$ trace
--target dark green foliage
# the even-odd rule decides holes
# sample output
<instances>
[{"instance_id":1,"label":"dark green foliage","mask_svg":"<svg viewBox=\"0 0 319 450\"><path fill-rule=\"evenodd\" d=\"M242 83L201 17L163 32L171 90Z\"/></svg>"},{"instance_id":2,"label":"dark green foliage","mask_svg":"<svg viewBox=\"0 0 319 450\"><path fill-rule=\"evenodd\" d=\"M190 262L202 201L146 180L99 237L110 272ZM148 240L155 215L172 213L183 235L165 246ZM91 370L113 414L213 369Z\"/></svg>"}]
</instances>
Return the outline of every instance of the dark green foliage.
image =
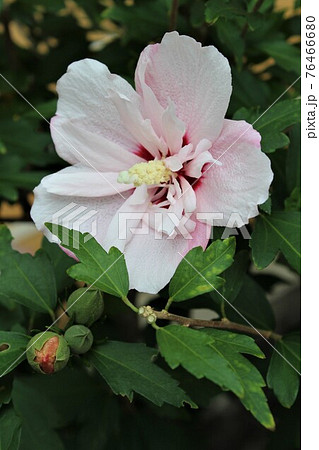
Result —
<instances>
[{"instance_id":1,"label":"dark green foliage","mask_svg":"<svg viewBox=\"0 0 319 450\"><path fill-rule=\"evenodd\" d=\"M12 237L9 231L5 226L0 225L0 264L1 272L0 285L0 301L4 302L6 299L13 300L38 312L46 312L52 315L57 301L56 287L53 267L49 259L43 251L39 250L34 257L28 254L21 254L11 248L11 243Z\"/></svg>"},{"instance_id":2,"label":"dark green foliage","mask_svg":"<svg viewBox=\"0 0 319 450\"><path fill-rule=\"evenodd\" d=\"M270 264L275 257L279 250L283 253L290 265L300 273L301 267L301 238L300 234L301 220L299 212L291 211L285 212L273 212L271 216L261 214L257 221L250 244L252 249L252 256L257 268L261 269Z\"/></svg>"},{"instance_id":3,"label":"dark green foliage","mask_svg":"<svg viewBox=\"0 0 319 450\"><path fill-rule=\"evenodd\" d=\"M267 375L267 383L270 388L272 388L276 396L282 405L288 408L292 406L296 399L299 389L299 379L301 367L300 354L300 335L297 333L286 335L276 346L277 353L276 351L274 351L271 359Z\"/></svg>"},{"instance_id":4,"label":"dark green foliage","mask_svg":"<svg viewBox=\"0 0 319 450\"><path fill-rule=\"evenodd\" d=\"M0 450L106 450L157 450L228 449L263 448L286 450L299 449L299 401L300 344L298 332L292 331L285 318L279 317L284 337L273 343L277 352L262 338L213 328L195 329L158 320L153 327L144 328L145 321L125 306L121 299L139 306L142 298L130 289L124 254L114 247L107 254L93 238L58 227L51 228L80 261L74 260L44 238L41 249L35 255L21 254L11 248L11 234L5 226L0 226ZM262 149L270 159L274 176L269 199L259 207L261 213L247 227L253 238L249 241L240 236L220 241L223 230L216 229L213 241L205 252L199 247L193 249L179 265L170 284L156 298L144 300L159 312L170 298L170 313L194 318L199 311L207 319L230 321L267 330L276 330L276 321L269 294L275 291L280 277L272 265L274 276L257 272L274 262L294 270L297 279L300 267L300 53L297 39L291 37L300 34L300 18L297 14L288 18L274 6L274 0L180 0L176 20L172 17L173 0L126 0L104 1L20 0L13 2L0 2L0 200L23 205L23 220L29 220L30 193L45 175L58 171L67 165L56 154L49 130L49 122L56 110L55 84L71 62L88 57L97 59L133 84L135 67L140 53L149 43L158 43L170 28L193 37L205 45L213 45L228 58L231 66L233 91L226 118L250 122L261 135ZM68 298L79 288L90 293L92 283L101 300L99 314L85 314L95 343L85 354L74 350L66 368L51 376L35 374L25 360L24 352L31 337L46 330L63 335L67 329L72 331L77 320L75 315L67 322L64 312ZM22 29L22 37L15 34L14 27Z\"/></svg>"},{"instance_id":5,"label":"dark green foliage","mask_svg":"<svg viewBox=\"0 0 319 450\"><path fill-rule=\"evenodd\" d=\"M121 342L110 341L105 344L93 348L89 355L89 359L110 386L113 392L127 397L132 401L134 392L138 393L159 406L166 402L178 407L188 403L195 406L187 396L178 386L177 382L169 377L169 375L152 363L152 359L157 352L155 349L146 348L144 344L132 344Z\"/></svg>"}]
</instances>

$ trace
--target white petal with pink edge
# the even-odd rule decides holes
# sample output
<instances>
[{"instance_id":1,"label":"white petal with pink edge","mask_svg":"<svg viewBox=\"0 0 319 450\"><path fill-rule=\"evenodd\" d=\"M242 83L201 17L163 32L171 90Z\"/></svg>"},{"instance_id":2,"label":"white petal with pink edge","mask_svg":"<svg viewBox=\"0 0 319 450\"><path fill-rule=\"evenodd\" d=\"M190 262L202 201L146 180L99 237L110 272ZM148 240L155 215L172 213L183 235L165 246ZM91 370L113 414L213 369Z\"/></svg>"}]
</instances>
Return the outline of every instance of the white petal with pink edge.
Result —
<instances>
[{"instance_id":1,"label":"white petal with pink edge","mask_svg":"<svg viewBox=\"0 0 319 450\"><path fill-rule=\"evenodd\" d=\"M218 225L226 226L232 213L238 214L242 221L237 226L247 224L250 218L255 217L258 213L257 205L264 203L267 199L269 194L269 187L273 178L273 174L270 165L270 160L260 149L260 135L252 126L244 121L225 120L222 131L218 139L214 144L211 150L214 159L221 161L221 166L213 162L209 165L197 184L195 188L197 200L197 212L204 213L223 213L223 219L218 221Z\"/></svg>"},{"instance_id":2,"label":"white petal with pink edge","mask_svg":"<svg viewBox=\"0 0 319 450\"><path fill-rule=\"evenodd\" d=\"M106 234L103 240L103 247L108 251L110 247L114 246L123 252L127 244L133 236L133 232L139 227L148 208L149 204L147 187L144 185L135 189L131 196L124 202L115 214L110 223Z\"/></svg>"},{"instance_id":3,"label":"white petal with pink edge","mask_svg":"<svg viewBox=\"0 0 319 450\"><path fill-rule=\"evenodd\" d=\"M186 124L186 134L188 141L196 145L201 139L206 138L213 141L217 138L221 130L231 94L231 77L229 64L226 58L213 46L203 47L191 37L181 36L175 31L164 35L161 44L147 47L141 54L136 71L136 89L143 99L145 114L155 123L158 119L160 106L165 109L171 100L175 105L177 117Z\"/></svg>"},{"instance_id":4,"label":"white petal with pink edge","mask_svg":"<svg viewBox=\"0 0 319 450\"><path fill-rule=\"evenodd\" d=\"M173 239L166 238L162 239L155 239L155 232L151 229L149 234L145 235L134 235L125 249L125 258L130 276L130 288L135 289L141 292L156 293L162 289L172 277L183 256L192 248L199 245L205 248L208 241L206 234L207 230L207 226L200 223L193 233L194 239L186 239L182 236L178 235Z\"/></svg>"},{"instance_id":5,"label":"white petal with pink edge","mask_svg":"<svg viewBox=\"0 0 319 450\"><path fill-rule=\"evenodd\" d=\"M117 182L118 174L117 172L98 172L91 168L85 167L79 165L75 165L66 168L56 173L43 178L41 183L48 193L67 196L90 197L102 197L111 195L112 196L133 189L133 185L122 184Z\"/></svg>"},{"instance_id":6,"label":"white petal with pink edge","mask_svg":"<svg viewBox=\"0 0 319 450\"><path fill-rule=\"evenodd\" d=\"M47 229L44 224L46 222L58 224L70 229L77 229L82 233L87 232L93 235L102 245L112 219L125 200L118 194L111 196L94 198L90 197L64 196L48 193L41 183L34 191L35 196L33 205L31 211L31 216L37 228L43 232L50 241L58 241Z\"/></svg>"},{"instance_id":7,"label":"white petal with pink edge","mask_svg":"<svg viewBox=\"0 0 319 450\"><path fill-rule=\"evenodd\" d=\"M71 164L75 164L80 163L85 166L104 171L116 171L124 170L135 164L144 161L142 158L124 148L119 144L111 141L99 134L94 133L84 126L83 120L75 119L66 119L56 115L51 121L51 133L58 155ZM139 148L137 143L131 145L138 154Z\"/></svg>"},{"instance_id":8,"label":"white petal with pink edge","mask_svg":"<svg viewBox=\"0 0 319 450\"><path fill-rule=\"evenodd\" d=\"M162 116L162 135L167 145L171 155L173 155L179 152L183 145L183 139L186 129L185 125L176 115L175 107L173 102L169 101L168 105L164 112Z\"/></svg>"},{"instance_id":9,"label":"white petal with pink edge","mask_svg":"<svg viewBox=\"0 0 319 450\"><path fill-rule=\"evenodd\" d=\"M110 141L118 144L123 148L132 151L137 143L133 137L127 130L118 113L114 104L108 100L109 89L120 93L135 103L138 109L139 97L127 81L120 77L111 73L105 65L97 61L90 59L86 59L72 63L68 68L67 72L58 80L57 89L59 96L56 115L66 119L76 119L82 123L82 128L86 129L92 133L103 136Z\"/></svg>"}]
</instances>

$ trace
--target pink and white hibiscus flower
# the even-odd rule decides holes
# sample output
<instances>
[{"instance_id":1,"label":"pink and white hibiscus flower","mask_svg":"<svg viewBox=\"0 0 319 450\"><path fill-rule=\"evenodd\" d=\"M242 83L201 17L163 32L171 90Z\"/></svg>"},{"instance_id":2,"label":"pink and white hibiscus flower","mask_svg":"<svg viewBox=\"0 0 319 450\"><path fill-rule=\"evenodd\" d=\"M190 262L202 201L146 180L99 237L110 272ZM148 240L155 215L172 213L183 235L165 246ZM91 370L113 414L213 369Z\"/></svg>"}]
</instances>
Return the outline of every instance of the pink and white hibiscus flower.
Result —
<instances>
[{"instance_id":1,"label":"pink and white hibiscus flower","mask_svg":"<svg viewBox=\"0 0 319 450\"><path fill-rule=\"evenodd\" d=\"M56 116L51 120L51 133L59 156L72 165L55 174L45 177L35 191L35 199L31 214L36 226L52 239L43 225L46 221L61 223L61 214L67 212L67 225L82 210L86 215L76 224L80 231L92 232L92 210L96 221L95 239L107 250L114 245L124 252L130 278L130 287L143 292L156 293L168 283L181 259L194 246L206 247L213 218L210 212L223 214L218 225L226 225L231 213L238 213L243 224L258 214L257 205L268 199L268 190L273 177L268 157L260 151L260 134L244 121L232 121L224 118L231 94L231 73L227 59L212 46L203 47L192 38L174 32L165 34L161 44L149 45L140 55L135 76L136 91L122 78L109 72L106 66L94 60L87 59L72 63L57 84L59 98ZM131 231L133 227L141 227L138 233ZM75 212L69 213L75 205Z\"/></svg>"}]
</instances>

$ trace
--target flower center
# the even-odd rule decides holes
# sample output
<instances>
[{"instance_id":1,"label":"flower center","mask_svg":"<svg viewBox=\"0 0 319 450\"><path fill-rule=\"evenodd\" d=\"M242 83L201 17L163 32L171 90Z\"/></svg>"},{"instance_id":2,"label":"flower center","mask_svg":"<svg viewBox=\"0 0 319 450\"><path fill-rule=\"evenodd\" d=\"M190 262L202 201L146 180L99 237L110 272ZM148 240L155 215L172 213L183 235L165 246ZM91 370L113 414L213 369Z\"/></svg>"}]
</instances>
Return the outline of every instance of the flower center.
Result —
<instances>
[{"instance_id":1,"label":"flower center","mask_svg":"<svg viewBox=\"0 0 319 450\"><path fill-rule=\"evenodd\" d=\"M124 171L120 172L117 181L120 183L129 184L133 184L137 187L144 184L149 185L155 185L169 182L173 171L166 167L164 160L153 160L146 162L138 163L132 166L128 171Z\"/></svg>"}]
</instances>

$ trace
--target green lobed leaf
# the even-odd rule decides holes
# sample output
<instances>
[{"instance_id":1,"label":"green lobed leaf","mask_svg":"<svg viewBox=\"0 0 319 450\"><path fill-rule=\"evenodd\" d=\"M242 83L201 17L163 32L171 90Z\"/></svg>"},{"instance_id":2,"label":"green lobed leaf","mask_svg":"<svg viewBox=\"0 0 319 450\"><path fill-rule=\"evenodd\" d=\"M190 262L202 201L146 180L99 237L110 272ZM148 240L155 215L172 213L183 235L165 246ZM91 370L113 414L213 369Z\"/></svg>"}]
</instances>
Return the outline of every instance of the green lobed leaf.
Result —
<instances>
[{"instance_id":1,"label":"green lobed leaf","mask_svg":"<svg viewBox=\"0 0 319 450\"><path fill-rule=\"evenodd\" d=\"M296 333L284 336L277 344L275 348L280 354L275 351L273 353L270 362L267 375L267 384L274 392L279 401L284 407L289 408L294 404L299 391L299 383L300 385L299 375L301 367L300 354L300 334Z\"/></svg>"},{"instance_id":2,"label":"green lobed leaf","mask_svg":"<svg viewBox=\"0 0 319 450\"><path fill-rule=\"evenodd\" d=\"M262 134L262 147L264 151L269 152L286 145L289 141L286 135L281 135L280 132L284 131L287 127L300 122L301 108L301 104L300 99L291 99L278 102L274 105L259 119L257 121L254 127ZM274 140L278 138L279 144Z\"/></svg>"},{"instance_id":3,"label":"green lobed leaf","mask_svg":"<svg viewBox=\"0 0 319 450\"><path fill-rule=\"evenodd\" d=\"M55 278L52 265L50 261L43 251L39 250L33 258L30 254L21 254L11 248L12 237L10 232L4 225L0 225L0 267L1 271L0 280L0 298L11 299L37 312L48 313L52 315L57 301Z\"/></svg>"},{"instance_id":4,"label":"green lobed leaf","mask_svg":"<svg viewBox=\"0 0 319 450\"><path fill-rule=\"evenodd\" d=\"M265 385L263 378L257 370L241 353L245 353L263 358L263 354L252 338L225 331L212 329L196 330L175 325L171 325L157 330L157 341L162 355L173 370L180 365L197 378L205 377L218 384L224 389L232 390L240 399L244 405L266 428L273 429L275 425L264 394L261 388Z\"/></svg>"},{"instance_id":5,"label":"green lobed leaf","mask_svg":"<svg viewBox=\"0 0 319 450\"><path fill-rule=\"evenodd\" d=\"M291 266L300 273L301 267L301 246L300 229L301 225L300 212L290 211L285 212L273 212L270 216L262 214L257 218L255 227L250 242L250 246L252 249L252 257L257 268L261 269L269 265L273 260L279 251L281 251Z\"/></svg>"},{"instance_id":6,"label":"green lobed leaf","mask_svg":"<svg viewBox=\"0 0 319 450\"><path fill-rule=\"evenodd\" d=\"M171 299L177 302L192 298L201 294L217 289L223 284L223 279L217 276L232 264L235 250L235 238L231 237L222 241L218 240L214 241L204 252L201 246L193 248L182 260L176 270L171 280L169 287L169 294Z\"/></svg>"},{"instance_id":7,"label":"green lobed leaf","mask_svg":"<svg viewBox=\"0 0 319 450\"><path fill-rule=\"evenodd\" d=\"M243 387L239 378L225 358L208 345L214 340L206 334L196 330L176 325L168 325L157 330L156 336L161 355L164 357L167 363L172 369L176 369L180 365L198 379L204 378L204 377L217 384L225 390L231 390L238 396L242 396L244 393Z\"/></svg>"},{"instance_id":8,"label":"green lobed leaf","mask_svg":"<svg viewBox=\"0 0 319 450\"><path fill-rule=\"evenodd\" d=\"M254 340L254 339L249 336L244 335L222 330L212 329L206 329L202 330L207 334L214 340L209 344L212 346L217 345L222 347L225 354L238 353L243 353L258 357L259 358L265 358L264 354L257 345Z\"/></svg>"},{"instance_id":9,"label":"green lobed leaf","mask_svg":"<svg viewBox=\"0 0 319 450\"><path fill-rule=\"evenodd\" d=\"M153 363L152 360L157 353L157 350L147 347L143 344L128 343L115 341L109 341L106 343L95 347L87 354L88 358L101 375L109 385L114 393L127 396L131 402L133 398L133 392L140 394L155 404L160 406L165 402L178 407L183 406L185 402L195 407L195 406L181 388L178 387L178 382L169 376L170 375Z\"/></svg>"},{"instance_id":10,"label":"green lobed leaf","mask_svg":"<svg viewBox=\"0 0 319 450\"><path fill-rule=\"evenodd\" d=\"M262 139L261 143L262 149L265 153L270 153L280 148L289 144L289 139L286 135L282 133L287 127L300 122L301 110L301 104L299 99L291 99L278 102L263 113L250 110L243 108L239 109L234 115L234 120L245 120L250 123L252 123L254 127L261 135Z\"/></svg>"},{"instance_id":11,"label":"green lobed leaf","mask_svg":"<svg viewBox=\"0 0 319 450\"><path fill-rule=\"evenodd\" d=\"M265 427L272 430L275 428L275 423L267 402L267 399L262 389L266 385L260 373L252 363L241 355L241 353L247 353L262 358L264 355L255 343L253 339L247 336L241 335L220 330L209 329L205 329L204 332L214 339L209 345L217 351L222 354L225 359L231 364L233 370L237 375L241 381L244 391L244 395L240 397L240 400L247 410Z\"/></svg>"},{"instance_id":12,"label":"green lobed leaf","mask_svg":"<svg viewBox=\"0 0 319 450\"><path fill-rule=\"evenodd\" d=\"M0 431L1 429L0 438L0 450L16 450L20 448L21 426L21 420L12 407L4 409L0 410Z\"/></svg>"},{"instance_id":13,"label":"green lobed leaf","mask_svg":"<svg viewBox=\"0 0 319 450\"><path fill-rule=\"evenodd\" d=\"M60 239L63 246L73 252L81 262L74 265L68 269L67 273L74 279L93 285L94 287L117 297L126 297L129 289L129 280L126 266L124 256L117 248L113 247L107 253L95 239L88 233L82 233L54 224L46 224L47 228Z\"/></svg>"},{"instance_id":14,"label":"green lobed leaf","mask_svg":"<svg viewBox=\"0 0 319 450\"><path fill-rule=\"evenodd\" d=\"M25 359L26 356L25 351L30 338L24 334L15 332L7 331L0 331L0 377L4 376L10 372Z\"/></svg>"}]
</instances>

